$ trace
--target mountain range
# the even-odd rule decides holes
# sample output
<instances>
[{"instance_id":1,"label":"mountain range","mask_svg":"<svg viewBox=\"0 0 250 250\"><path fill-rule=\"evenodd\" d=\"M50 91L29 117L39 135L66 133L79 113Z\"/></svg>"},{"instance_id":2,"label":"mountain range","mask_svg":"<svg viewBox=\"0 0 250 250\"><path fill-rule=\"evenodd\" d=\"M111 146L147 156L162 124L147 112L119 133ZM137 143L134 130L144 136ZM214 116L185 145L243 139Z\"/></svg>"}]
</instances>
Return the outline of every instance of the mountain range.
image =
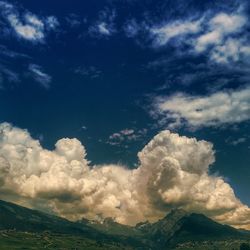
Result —
<instances>
[{"instance_id":1,"label":"mountain range","mask_svg":"<svg viewBox=\"0 0 250 250\"><path fill-rule=\"evenodd\" d=\"M241 249L240 246L247 246L250 242L250 232L236 229L227 225L223 225L214 221L202 214L190 213L180 209L173 210L163 218L154 223L145 222L137 224L135 227L120 224L116 222L111 218L107 218L100 222L83 219L76 222L72 222L54 215L23 207L15 204L0 200L0 249L83 249L141 249L145 250L178 249L188 250L189 249L218 249L220 250Z\"/></svg>"}]
</instances>

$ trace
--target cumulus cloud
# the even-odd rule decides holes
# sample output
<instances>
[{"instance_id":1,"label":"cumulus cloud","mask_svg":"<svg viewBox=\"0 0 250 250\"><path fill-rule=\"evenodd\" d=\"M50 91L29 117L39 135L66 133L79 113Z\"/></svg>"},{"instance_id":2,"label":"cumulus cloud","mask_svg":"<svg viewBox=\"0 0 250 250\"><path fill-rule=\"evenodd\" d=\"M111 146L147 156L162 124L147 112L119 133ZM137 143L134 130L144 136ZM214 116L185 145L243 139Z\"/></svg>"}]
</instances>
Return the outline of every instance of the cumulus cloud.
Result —
<instances>
[{"instance_id":1,"label":"cumulus cloud","mask_svg":"<svg viewBox=\"0 0 250 250\"><path fill-rule=\"evenodd\" d=\"M167 130L160 133L153 138L138 155L140 162L136 169L132 170L120 165L102 165L92 166L86 158L86 152L84 146L76 139L65 138L56 142L55 149L51 151L43 148L38 141L33 139L27 131L3 122L0 126L0 195L6 199L19 203L25 202L27 206L37 208L42 200L43 206L66 218L75 220L85 217L93 219L99 217L113 217L116 221L126 224L133 224L147 219L151 221L159 219L173 208L183 208L189 211L201 212L221 222L240 227L250 228L250 209L241 203L235 196L232 188L220 176L213 176L209 174L209 169L214 160L214 153L212 144L205 141L198 141L194 138L188 138L171 132Z\"/></svg>"},{"instance_id":2,"label":"cumulus cloud","mask_svg":"<svg viewBox=\"0 0 250 250\"><path fill-rule=\"evenodd\" d=\"M157 112L164 117L165 122L170 122L169 127L174 128L186 124L192 128L198 128L203 126L207 127L212 126L217 126L242 122L250 119L250 87L233 91L220 91L208 96L195 96L187 95L183 93L179 93L169 97L164 97L156 98L155 105Z\"/></svg>"},{"instance_id":3,"label":"cumulus cloud","mask_svg":"<svg viewBox=\"0 0 250 250\"><path fill-rule=\"evenodd\" d=\"M46 30L54 30L59 24L58 20L54 16L46 17L39 17L36 15L26 10L25 10L23 15L20 14L16 6L13 5L2 1L0 3L2 14L9 24L17 36L23 39L35 42L43 42L46 35Z\"/></svg>"},{"instance_id":4,"label":"cumulus cloud","mask_svg":"<svg viewBox=\"0 0 250 250\"><path fill-rule=\"evenodd\" d=\"M52 77L47 74L43 72L42 68L38 65L34 64L30 64L29 66L29 70L31 75L34 80L41 84L44 88L48 89L50 86L51 78Z\"/></svg>"}]
</instances>

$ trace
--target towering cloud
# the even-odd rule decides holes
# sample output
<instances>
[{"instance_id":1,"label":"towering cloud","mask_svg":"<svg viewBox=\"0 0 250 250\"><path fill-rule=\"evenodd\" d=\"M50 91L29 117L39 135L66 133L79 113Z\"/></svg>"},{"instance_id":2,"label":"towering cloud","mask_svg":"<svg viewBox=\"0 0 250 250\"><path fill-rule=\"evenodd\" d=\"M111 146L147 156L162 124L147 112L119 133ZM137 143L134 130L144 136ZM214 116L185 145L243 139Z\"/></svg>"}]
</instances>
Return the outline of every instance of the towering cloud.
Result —
<instances>
[{"instance_id":1,"label":"towering cloud","mask_svg":"<svg viewBox=\"0 0 250 250\"><path fill-rule=\"evenodd\" d=\"M112 217L120 223L133 224L146 219L155 220L163 216L172 208L183 208L189 211L202 212L218 221L240 227L250 228L250 209L244 205L236 198L232 189L221 177L209 175L209 167L214 161L214 153L211 142L199 141L193 138L182 137L169 131L163 131L152 139L138 155L140 163L137 169L129 170L123 166L111 165L91 166L86 157L85 147L76 139L62 139L57 142L53 151L43 149L38 141L33 139L27 131L14 127L6 122L0 126L0 197L36 208L44 208L70 219L105 217Z\"/></svg>"}]
</instances>

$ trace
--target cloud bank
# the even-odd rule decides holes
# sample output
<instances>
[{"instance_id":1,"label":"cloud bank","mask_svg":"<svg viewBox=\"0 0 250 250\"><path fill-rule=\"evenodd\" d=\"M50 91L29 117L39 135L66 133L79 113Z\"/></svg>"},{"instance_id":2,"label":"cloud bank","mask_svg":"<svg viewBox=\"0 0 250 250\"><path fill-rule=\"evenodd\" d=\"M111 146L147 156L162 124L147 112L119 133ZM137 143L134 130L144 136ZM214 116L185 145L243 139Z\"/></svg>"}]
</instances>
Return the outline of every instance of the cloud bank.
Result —
<instances>
[{"instance_id":1,"label":"cloud bank","mask_svg":"<svg viewBox=\"0 0 250 250\"><path fill-rule=\"evenodd\" d=\"M154 221L162 217L173 208L183 208L189 211L201 212L221 222L240 227L250 228L250 209L244 205L235 197L233 189L219 176L213 176L209 174L209 169L214 160L214 153L212 144L205 141L198 141L194 138L189 138L172 133L167 130L160 133L151 140L138 155L140 163L137 168L132 170L120 165L104 165L92 166L86 158L86 152L84 146L76 139L65 138L56 142L54 150L50 151L43 148L38 141L33 139L27 131L3 122L0 126L0 197L12 201L32 207L50 210L69 219L75 220L85 217L92 219L110 217L121 223L132 224L146 220Z\"/></svg>"}]
</instances>

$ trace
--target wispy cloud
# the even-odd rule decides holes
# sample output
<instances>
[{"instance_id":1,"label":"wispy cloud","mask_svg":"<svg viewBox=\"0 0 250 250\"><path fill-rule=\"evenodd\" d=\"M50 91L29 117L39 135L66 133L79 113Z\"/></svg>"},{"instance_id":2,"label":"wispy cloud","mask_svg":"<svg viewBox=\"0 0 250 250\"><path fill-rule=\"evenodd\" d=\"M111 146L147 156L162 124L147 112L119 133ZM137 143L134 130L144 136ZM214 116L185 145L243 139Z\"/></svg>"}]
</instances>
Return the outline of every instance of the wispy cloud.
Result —
<instances>
[{"instance_id":1,"label":"wispy cloud","mask_svg":"<svg viewBox=\"0 0 250 250\"><path fill-rule=\"evenodd\" d=\"M215 126L238 123L246 121L250 119L250 87L248 87L243 89L227 91L219 91L213 94L206 96L193 96L182 93L180 93L167 97L160 97L156 98L155 104L156 111L163 117L161 121L164 124L168 124L169 129L187 125L190 128L195 128Z\"/></svg>"},{"instance_id":2,"label":"wispy cloud","mask_svg":"<svg viewBox=\"0 0 250 250\"><path fill-rule=\"evenodd\" d=\"M135 19L130 19L132 20L128 20L123 27L123 29L127 37L132 38L130 37L135 37L138 33L140 29L140 26Z\"/></svg>"},{"instance_id":3,"label":"wispy cloud","mask_svg":"<svg viewBox=\"0 0 250 250\"><path fill-rule=\"evenodd\" d=\"M246 33L246 27L248 23L248 19L246 15L242 10L244 8L240 8L231 13L220 12L213 15L206 13L197 19L193 20L188 20L182 19L148 28L153 38L153 47L159 47L166 46L172 39L176 39L179 42L172 43L172 45L176 44L180 45L181 44L186 45L185 52L190 52L188 53L207 55L210 60L216 63L222 63L224 64L238 61L242 59L248 60L250 55L250 45L249 45Z\"/></svg>"},{"instance_id":4,"label":"wispy cloud","mask_svg":"<svg viewBox=\"0 0 250 250\"><path fill-rule=\"evenodd\" d=\"M116 29L115 30L115 25L114 21L116 17L116 11L114 10L106 9L102 11L99 14L98 20L91 26L89 28L90 35L91 34L95 36L108 37L114 33L115 33Z\"/></svg>"},{"instance_id":5,"label":"wispy cloud","mask_svg":"<svg viewBox=\"0 0 250 250\"><path fill-rule=\"evenodd\" d=\"M109 136L107 143L114 146L119 146L122 144L124 144L142 139L147 133L147 129L138 129L140 130L130 129L126 128L118 132L116 132Z\"/></svg>"},{"instance_id":6,"label":"wispy cloud","mask_svg":"<svg viewBox=\"0 0 250 250\"><path fill-rule=\"evenodd\" d=\"M89 77L93 79L96 78L100 77L102 73L102 71L94 66L80 66L76 68L73 71L74 73L85 77Z\"/></svg>"},{"instance_id":7,"label":"wispy cloud","mask_svg":"<svg viewBox=\"0 0 250 250\"><path fill-rule=\"evenodd\" d=\"M238 146L238 145L246 142L247 140L247 138L245 137L241 137L236 139L231 139L231 138L226 140L226 144L227 143L233 146Z\"/></svg>"},{"instance_id":8,"label":"wispy cloud","mask_svg":"<svg viewBox=\"0 0 250 250\"><path fill-rule=\"evenodd\" d=\"M187 35L194 34L195 34L201 31L201 20L196 20L198 21L178 21L158 27L154 27L150 29L150 31L153 35L155 37L154 41L154 45L157 46L162 46L167 44L170 40L171 39L177 37L183 37Z\"/></svg>"},{"instance_id":9,"label":"wispy cloud","mask_svg":"<svg viewBox=\"0 0 250 250\"><path fill-rule=\"evenodd\" d=\"M208 46L215 46L222 43L227 37L228 36L240 32L246 23L248 19L244 16L240 14L233 14L219 13L209 20L208 26L206 31L200 36L199 36L195 42L195 51L200 52L204 51L210 47Z\"/></svg>"},{"instance_id":10,"label":"wispy cloud","mask_svg":"<svg viewBox=\"0 0 250 250\"><path fill-rule=\"evenodd\" d=\"M41 67L41 66L34 64L30 64L29 67L29 71L31 75L32 78L39 83L45 88L48 89L50 87L50 83L52 79L48 74L44 73Z\"/></svg>"},{"instance_id":11,"label":"wispy cloud","mask_svg":"<svg viewBox=\"0 0 250 250\"><path fill-rule=\"evenodd\" d=\"M78 27L81 25L82 21L80 16L74 13L73 13L69 14L69 15L65 17L65 19L67 23L71 28Z\"/></svg>"},{"instance_id":12,"label":"wispy cloud","mask_svg":"<svg viewBox=\"0 0 250 250\"><path fill-rule=\"evenodd\" d=\"M17 7L11 4L1 1L0 4L1 12L3 16L17 36L23 39L35 42L43 42L46 35L46 31L50 30L54 30L59 24L58 20L54 16L44 17L40 17L32 13L27 10L23 10L21 14Z\"/></svg>"},{"instance_id":13,"label":"wispy cloud","mask_svg":"<svg viewBox=\"0 0 250 250\"><path fill-rule=\"evenodd\" d=\"M54 16L50 16L46 18L45 21L47 25L47 29L55 30L60 24L59 23L58 19Z\"/></svg>"},{"instance_id":14,"label":"wispy cloud","mask_svg":"<svg viewBox=\"0 0 250 250\"><path fill-rule=\"evenodd\" d=\"M29 56L23 53L17 52L13 50L8 49L6 46L0 44L0 53L1 55L6 57L9 58L14 58L12 59L19 58L30 58Z\"/></svg>"}]
</instances>

